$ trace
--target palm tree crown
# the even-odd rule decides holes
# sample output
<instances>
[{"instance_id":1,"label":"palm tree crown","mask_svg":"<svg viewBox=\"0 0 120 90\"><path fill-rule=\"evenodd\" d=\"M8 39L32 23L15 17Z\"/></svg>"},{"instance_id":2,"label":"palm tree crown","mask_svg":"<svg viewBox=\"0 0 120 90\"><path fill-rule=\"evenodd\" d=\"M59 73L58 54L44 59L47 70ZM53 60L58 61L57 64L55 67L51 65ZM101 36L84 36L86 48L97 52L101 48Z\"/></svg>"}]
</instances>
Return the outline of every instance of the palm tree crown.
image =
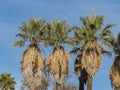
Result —
<instances>
[{"instance_id":1,"label":"palm tree crown","mask_svg":"<svg viewBox=\"0 0 120 90\"><path fill-rule=\"evenodd\" d=\"M11 75L7 73L4 73L0 75L0 88L3 90L9 90L9 89L11 90L15 90L14 85L15 87L16 82L14 78L12 77L11 76Z\"/></svg>"},{"instance_id":2,"label":"palm tree crown","mask_svg":"<svg viewBox=\"0 0 120 90\"><path fill-rule=\"evenodd\" d=\"M66 21L59 22L61 21L58 20L54 20L52 23L52 24L47 23L47 29L48 27L47 32L46 38L47 38L47 40L43 43L54 46L59 46L63 44L63 43L67 43L68 41L68 37L70 30L68 30L67 26L68 28L68 26L66 22ZM48 37L49 39L48 41Z\"/></svg>"},{"instance_id":3,"label":"palm tree crown","mask_svg":"<svg viewBox=\"0 0 120 90\"><path fill-rule=\"evenodd\" d=\"M30 19L29 22L29 24L25 23L27 22L23 22L21 27L18 28L22 31L20 33L16 35L16 37L20 37L21 39L15 42L13 46L24 46L26 42L30 42L30 45L38 45L38 41L39 42L44 39L45 31L45 21L40 19Z\"/></svg>"}]
</instances>

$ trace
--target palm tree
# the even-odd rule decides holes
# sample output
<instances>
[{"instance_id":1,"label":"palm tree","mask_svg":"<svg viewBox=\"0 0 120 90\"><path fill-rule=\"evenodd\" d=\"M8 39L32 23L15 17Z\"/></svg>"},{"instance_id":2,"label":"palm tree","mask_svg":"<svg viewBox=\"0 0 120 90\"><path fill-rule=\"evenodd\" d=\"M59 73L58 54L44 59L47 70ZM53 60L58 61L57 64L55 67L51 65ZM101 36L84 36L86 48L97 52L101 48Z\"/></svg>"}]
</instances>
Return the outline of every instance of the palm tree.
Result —
<instances>
[{"instance_id":1,"label":"palm tree","mask_svg":"<svg viewBox=\"0 0 120 90\"><path fill-rule=\"evenodd\" d=\"M118 39L115 41L113 45L114 45L114 50L113 48L114 51L116 56L115 57L114 62L110 70L110 77L111 83L114 89L115 90L119 90L120 88L120 32L118 35Z\"/></svg>"},{"instance_id":2,"label":"palm tree","mask_svg":"<svg viewBox=\"0 0 120 90\"><path fill-rule=\"evenodd\" d=\"M20 40L16 41L13 46L24 46L26 43L30 45L28 47L24 52L22 58L22 63L21 61L22 68L21 66L23 77L24 77L24 81L27 86L32 90L37 90L37 89L40 85L42 76L42 72L44 67L44 59L41 53L40 47L39 46L39 42L42 41L43 41L45 34L45 21L40 19L31 19L30 18L29 23L23 22L21 27L19 29L22 31L15 36L20 38Z\"/></svg>"},{"instance_id":3,"label":"palm tree","mask_svg":"<svg viewBox=\"0 0 120 90\"><path fill-rule=\"evenodd\" d=\"M51 74L53 74L55 82L56 82L56 89L54 90L63 90L64 81L66 73L67 75L69 71L69 64L70 56L69 52L65 51L62 45L63 43L67 43L68 39L68 35L69 31L68 32L66 21L63 21L61 22L57 20L54 20L52 24L47 23L49 24L47 24L48 29L47 33L48 32L47 38L49 38L45 41L47 42L44 42L45 44L54 46L54 48L53 52L49 55L48 60L47 62L49 66L49 70Z\"/></svg>"},{"instance_id":4,"label":"palm tree","mask_svg":"<svg viewBox=\"0 0 120 90\"><path fill-rule=\"evenodd\" d=\"M0 75L0 88L3 90L9 90L9 89L11 90L15 90L14 85L15 87L16 82L14 78L12 77L11 76L11 75L7 73L4 73Z\"/></svg>"},{"instance_id":5,"label":"palm tree","mask_svg":"<svg viewBox=\"0 0 120 90\"><path fill-rule=\"evenodd\" d=\"M104 16L100 16L92 14L92 16L87 16L84 18L81 17L81 20L83 25L80 27L75 27L73 28L75 36L73 37L72 42L75 42L79 47L80 45L81 51L81 53L79 59L80 60L78 64L80 63L80 73L83 71L88 74L87 77L87 88L88 90L92 90L92 80L95 75L98 71L98 70L102 63L102 58L101 53L105 53L106 51L104 50L104 46L107 46L112 48L112 45L110 44L114 38L110 30L114 25L108 24L104 26L103 22L104 20ZM83 77L81 76L77 75L80 77ZM82 71L81 70L82 68Z\"/></svg>"}]
</instances>

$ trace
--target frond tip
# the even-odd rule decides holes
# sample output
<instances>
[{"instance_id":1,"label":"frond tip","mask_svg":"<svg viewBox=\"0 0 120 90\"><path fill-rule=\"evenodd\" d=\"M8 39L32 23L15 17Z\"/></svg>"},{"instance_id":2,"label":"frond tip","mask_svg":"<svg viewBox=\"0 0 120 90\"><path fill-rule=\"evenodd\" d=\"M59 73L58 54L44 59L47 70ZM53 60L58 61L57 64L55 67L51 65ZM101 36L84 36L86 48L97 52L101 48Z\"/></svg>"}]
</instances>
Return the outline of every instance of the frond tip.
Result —
<instances>
[{"instance_id":1,"label":"frond tip","mask_svg":"<svg viewBox=\"0 0 120 90\"><path fill-rule=\"evenodd\" d=\"M25 45L25 41L21 40L17 41L13 44L13 47L18 46L24 46Z\"/></svg>"}]
</instances>

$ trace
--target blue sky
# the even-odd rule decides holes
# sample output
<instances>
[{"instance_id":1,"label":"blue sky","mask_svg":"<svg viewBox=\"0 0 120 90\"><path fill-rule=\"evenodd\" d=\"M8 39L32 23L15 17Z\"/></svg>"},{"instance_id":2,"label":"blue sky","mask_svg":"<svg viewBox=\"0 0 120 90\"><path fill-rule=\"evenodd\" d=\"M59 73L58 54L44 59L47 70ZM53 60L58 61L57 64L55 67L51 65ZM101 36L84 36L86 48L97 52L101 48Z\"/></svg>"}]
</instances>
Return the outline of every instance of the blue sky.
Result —
<instances>
[{"instance_id":1,"label":"blue sky","mask_svg":"<svg viewBox=\"0 0 120 90\"><path fill-rule=\"evenodd\" d=\"M23 52L26 48L27 47L21 48L17 48L19 47L13 48L12 45L15 40L14 36L15 38L16 33L18 33L18 27L21 26L21 22L23 21L27 21L27 20L32 17L37 18L47 19L46 20L51 22L54 19L58 19L62 20L66 19L70 26L71 25L78 25L78 26L82 23L80 22L79 21L79 17L82 16L90 15L93 13L100 15L105 15L105 24L111 23L116 25L112 30L113 34L116 36L120 30L120 24L119 26L120 20L120 1L118 0L0 0L0 47L0 74L6 72L11 73L12 76L15 77L16 81L17 81L16 90L19 90L20 84L22 80L22 77L20 65L21 57ZM112 88L109 79L109 70L113 62L113 57L109 57L103 56L103 63L99 71L95 77L93 81L93 90L112 90ZM75 57L76 56L72 55L73 56L70 63L71 67L71 72L75 72L73 70L73 64ZM77 77L74 74L74 82L77 82L74 84L78 85ZM68 50L70 50L70 48L65 48Z\"/></svg>"}]
</instances>

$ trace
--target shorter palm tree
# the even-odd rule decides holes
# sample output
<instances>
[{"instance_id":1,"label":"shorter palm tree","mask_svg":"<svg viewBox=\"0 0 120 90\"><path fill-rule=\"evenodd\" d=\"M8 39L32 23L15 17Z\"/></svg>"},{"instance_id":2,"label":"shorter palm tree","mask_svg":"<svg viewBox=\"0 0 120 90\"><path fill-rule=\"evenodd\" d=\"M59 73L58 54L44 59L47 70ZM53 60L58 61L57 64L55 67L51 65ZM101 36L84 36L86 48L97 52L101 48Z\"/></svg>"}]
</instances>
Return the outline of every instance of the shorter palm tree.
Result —
<instances>
[{"instance_id":1,"label":"shorter palm tree","mask_svg":"<svg viewBox=\"0 0 120 90\"><path fill-rule=\"evenodd\" d=\"M67 42L68 38L69 31L66 30L68 30L67 27L66 21L61 22L57 20L54 20L52 24L48 24L48 31L47 31L48 33L46 42L44 42L45 44L54 46L54 48L53 52L49 55L47 63L48 63L49 67L49 71L53 74L55 82L56 82L56 90L63 90L64 81L66 73L67 75L69 71L69 64L70 56L69 52L65 51L62 45L62 44Z\"/></svg>"},{"instance_id":2,"label":"shorter palm tree","mask_svg":"<svg viewBox=\"0 0 120 90\"><path fill-rule=\"evenodd\" d=\"M11 74L5 73L4 73L0 75L0 88L3 90L15 90L15 86L16 82L14 78L10 76L12 75Z\"/></svg>"},{"instance_id":3,"label":"shorter palm tree","mask_svg":"<svg viewBox=\"0 0 120 90\"><path fill-rule=\"evenodd\" d=\"M119 90L120 88L120 34L119 32L117 40L115 41L113 45L114 47L114 51L116 56L115 56L113 65L112 66L110 70L110 77L111 83L114 89L115 90Z\"/></svg>"}]
</instances>

